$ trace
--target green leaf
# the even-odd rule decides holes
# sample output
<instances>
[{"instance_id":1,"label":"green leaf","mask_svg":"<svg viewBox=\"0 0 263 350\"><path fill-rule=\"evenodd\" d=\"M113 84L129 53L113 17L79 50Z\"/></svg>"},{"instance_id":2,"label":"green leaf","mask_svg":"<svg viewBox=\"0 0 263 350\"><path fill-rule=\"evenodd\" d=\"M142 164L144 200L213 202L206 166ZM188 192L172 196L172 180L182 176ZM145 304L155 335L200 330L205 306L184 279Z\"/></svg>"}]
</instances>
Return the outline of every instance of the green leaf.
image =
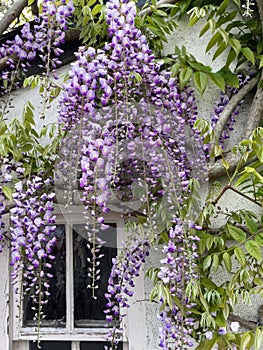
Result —
<instances>
[{"instance_id":1,"label":"green leaf","mask_svg":"<svg viewBox=\"0 0 263 350\"><path fill-rule=\"evenodd\" d=\"M179 71L181 66L179 62L177 62L172 66L171 73L171 77L173 78L177 76L178 76Z\"/></svg>"},{"instance_id":2,"label":"green leaf","mask_svg":"<svg viewBox=\"0 0 263 350\"><path fill-rule=\"evenodd\" d=\"M23 111L23 123L26 124L30 124L35 125L34 116L34 112L33 114L34 108L34 107L30 101L27 101L25 105Z\"/></svg>"},{"instance_id":3,"label":"green leaf","mask_svg":"<svg viewBox=\"0 0 263 350\"><path fill-rule=\"evenodd\" d=\"M216 290L217 288L217 286L211 279L207 278L203 278L201 281L201 285L208 289L209 290Z\"/></svg>"},{"instance_id":4,"label":"green leaf","mask_svg":"<svg viewBox=\"0 0 263 350\"><path fill-rule=\"evenodd\" d=\"M210 266L212 261L212 256L210 255L206 257L203 262L203 270L207 270Z\"/></svg>"},{"instance_id":5,"label":"green leaf","mask_svg":"<svg viewBox=\"0 0 263 350\"><path fill-rule=\"evenodd\" d=\"M238 247L234 249L234 253L238 261L242 267L245 267L246 265L246 257L244 252L242 248L240 247Z\"/></svg>"},{"instance_id":6,"label":"green leaf","mask_svg":"<svg viewBox=\"0 0 263 350\"><path fill-rule=\"evenodd\" d=\"M13 199L12 194L13 191L12 188L11 188L7 186L2 186L2 190L6 198L11 201Z\"/></svg>"},{"instance_id":7,"label":"green leaf","mask_svg":"<svg viewBox=\"0 0 263 350\"><path fill-rule=\"evenodd\" d=\"M260 248L257 242L251 240L246 242L245 243L245 247L248 253L253 257L260 262L262 261L262 256Z\"/></svg>"},{"instance_id":8,"label":"green leaf","mask_svg":"<svg viewBox=\"0 0 263 350\"><path fill-rule=\"evenodd\" d=\"M263 38L262 38L257 45L257 53L260 54L263 50Z\"/></svg>"},{"instance_id":9,"label":"green leaf","mask_svg":"<svg viewBox=\"0 0 263 350\"><path fill-rule=\"evenodd\" d=\"M229 41L229 35L224 29L220 28L219 30L219 34L220 34L226 46L228 45Z\"/></svg>"},{"instance_id":10,"label":"green leaf","mask_svg":"<svg viewBox=\"0 0 263 350\"><path fill-rule=\"evenodd\" d=\"M228 56L226 62L226 67L230 67L228 66L235 60L237 56L235 51L234 51L232 47L229 51Z\"/></svg>"},{"instance_id":11,"label":"green leaf","mask_svg":"<svg viewBox=\"0 0 263 350\"><path fill-rule=\"evenodd\" d=\"M209 28L210 27L209 22L210 21L206 22L205 26L204 26L200 32L199 37L202 37L206 32Z\"/></svg>"},{"instance_id":12,"label":"green leaf","mask_svg":"<svg viewBox=\"0 0 263 350\"><path fill-rule=\"evenodd\" d=\"M251 339L251 337L250 333L246 332L247 333L244 333L241 339L240 346L240 350L247 350L247 347Z\"/></svg>"},{"instance_id":13,"label":"green leaf","mask_svg":"<svg viewBox=\"0 0 263 350\"><path fill-rule=\"evenodd\" d=\"M226 320L224 316L222 311L219 311L216 316L215 320L217 325L220 327L225 327L226 325Z\"/></svg>"},{"instance_id":14,"label":"green leaf","mask_svg":"<svg viewBox=\"0 0 263 350\"><path fill-rule=\"evenodd\" d=\"M226 252L223 255L223 260L226 268L228 272L231 272L232 268L232 264L230 254Z\"/></svg>"},{"instance_id":15,"label":"green leaf","mask_svg":"<svg viewBox=\"0 0 263 350\"><path fill-rule=\"evenodd\" d=\"M254 239L255 239L255 240L259 245L263 246L263 233L260 233L256 235Z\"/></svg>"},{"instance_id":16,"label":"green leaf","mask_svg":"<svg viewBox=\"0 0 263 350\"><path fill-rule=\"evenodd\" d=\"M234 50L236 54L237 55L238 55L241 49L241 45L239 40L235 38L230 38L229 41L229 43Z\"/></svg>"},{"instance_id":17,"label":"green leaf","mask_svg":"<svg viewBox=\"0 0 263 350\"><path fill-rule=\"evenodd\" d=\"M263 55L261 55L261 57L259 65L259 69L263 67Z\"/></svg>"},{"instance_id":18,"label":"green leaf","mask_svg":"<svg viewBox=\"0 0 263 350\"><path fill-rule=\"evenodd\" d=\"M98 0L89 0L87 4L88 7L92 7L97 1Z\"/></svg>"},{"instance_id":19,"label":"green leaf","mask_svg":"<svg viewBox=\"0 0 263 350\"><path fill-rule=\"evenodd\" d=\"M241 51L246 58L253 64L255 64L255 58L254 54L250 48L246 47L245 48L241 48Z\"/></svg>"},{"instance_id":20,"label":"green leaf","mask_svg":"<svg viewBox=\"0 0 263 350\"><path fill-rule=\"evenodd\" d=\"M219 267L219 258L217 254L215 254L214 253L213 258L212 266L211 266L214 271L214 272L218 272L217 271Z\"/></svg>"},{"instance_id":21,"label":"green leaf","mask_svg":"<svg viewBox=\"0 0 263 350\"><path fill-rule=\"evenodd\" d=\"M226 43L224 42L222 42L219 46L214 54L212 59L213 61L223 53L227 48L228 47Z\"/></svg>"},{"instance_id":22,"label":"green leaf","mask_svg":"<svg viewBox=\"0 0 263 350\"><path fill-rule=\"evenodd\" d=\"M263 343L263 330L258 328L256 328L255 338L254 340L253 349L256 350L260 350L261 347Z\"/></svg>"},{"instance_id":23,"label":"green leaf","mask_svg":"<svg viewBox=\"0 0 263 350\"><path fill-rule=\"evenodd\" d=\"M179 77L179 84L181 89L183 89L187 83L188 83L192 75L192 71L193 72L191 68L189 67L185 67L187 68L183 68L180 72Z\"/></svg>"},{"instance_id":24,"label":"green leaf","mask_svg":"<svg viewBox=\"0 0 263 350\"><path fill-rule=\"evenodd\" d=\"M225 71L222 71L222 74L226 82L230 85L234 87L239 88L239 82L238 77L229 70Z\"/></svg>"},{"instance_id":25,"label":"green leaf","mask_svg":"<svg viewBox=\"0 0 263 350\"><path fill-rule=\"evenodd\" d=\"M194 80L194 82L201 95L203 94L207 86L208 81L208 77L206 73L200 72L196 72L193 74Z\"/></svg>"},{"instance_id":26,"label":"green leaf","mask_svg":"<svg viewBox=\"0 0 263 350\"><path fill-rule=\"evenodd\" d=\"M223 151L221 146L219 145L215 145L214 150L213 148L212 156L214 157L218 157L222 155L222 151Z\"/></svg>"},{"instance_id":27,"label":"green leaf","mask_svg":"<svg viewBox=\"0 0 263 350\"><path fill-rule=\"evenodd\" d=\"M5 121L1 120L0 123L0 136L4 134L7 129L7 125L6 125Z\"/></svg>"},{"instance_id":28,"label":"green leaf","mask_svg":"<svg viewBox=\"0 0 263 350\"><path fill-rule=\"evenodd\" d=\"M217 11L217 12L219 15L223 13L226 9L229 4L229 0L224 0L221 4L218 10Z\"/></svg>"},{"instance_id":29,"label":"green leaf","mask_svg":"<svg viewBox=\"0 0 263 350\"><path fill-rule=\"evenodd\" d=\"M211 73L210 72L209 77L213 83L217 86L223 91L225 91L225 81L222 75L220 75L222 74L218 72L216 73Z\"/></svg>"},{"instance_id":30,"label":"green leaf","mask_svg":"<svg viewBox=\"0 0 263 350\"><path fill-rule=\"evenodd\" d=\"M213 18L209 19L205 26L204 26L200 32L199 37L202 37L209 28L210 28L212 33L214 33L215 29L215 22Z\"/></svg>"},{"instance_id":31,"label":"green leaf","mask_svg":"<svg viewBox=\"0 0 263 350\"><path fill-rule=\"evenodd\" d=\"M210 340L206 339L207 340L202 341L196 349L197 350L212 350L220 338L220 335L219 335L215 333L213 336L214 337Z\"/></svg>"},{"instance_id":32,"label":"green leaf","mask_svg":"<svg viewBox=\"0 0 263 350\"><path fill-rule=\"evenodd\" d=\"M241 229L237 227L230 224L227 224L226 226L229 233L233 239L239 242L243 243L246 239L246 233Z\"/></svg>"},{"instance_id":33,"label":"green leaf","mask_svg":"<svg viewBox=\"0 0 263 350\"><path fill-rule=\"evenodd\" d=\"M212 36L212 37L207 45L206 49L206 53L211 50L212 47L216 45L216 44L220 42L221 38L221 37L218 31Z\"/></svg>"},{"instance_id":34,"label":"green leaf","mask_svg":"<svg viewBox=\"0 0 263 350\"><path fill-rule=\"evenodd\" d=\"M245 219L246 225L249 230L252 234L256 233L258 230L258 226L257 224L249 215L245 214Z\"/></svg>"}]
</instances>

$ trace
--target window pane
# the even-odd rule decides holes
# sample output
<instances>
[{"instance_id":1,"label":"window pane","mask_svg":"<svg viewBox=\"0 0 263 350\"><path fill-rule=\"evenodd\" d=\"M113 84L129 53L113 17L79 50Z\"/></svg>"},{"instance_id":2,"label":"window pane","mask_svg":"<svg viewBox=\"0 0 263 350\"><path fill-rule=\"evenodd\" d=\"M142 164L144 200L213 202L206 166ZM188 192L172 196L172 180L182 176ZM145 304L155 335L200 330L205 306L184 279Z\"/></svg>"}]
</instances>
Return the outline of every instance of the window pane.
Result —
<instances>
[{"instance_id":1,"label":"window pane","mask_svg":"<svg viewBox=\"0 0 263 350\"><path fill-rule=\"evenodd\" d=\"M105 342L81 342L80 345L80 350L104 350L104 346L109 344ZM123 348L122 343L120 343L119 342L117 350L122 350Z\"/></svg>"},{"instance_id":2,"label":"window pane","mask_svg":"<svg viewBox=\"0 0 263 350\"><path fill-rule=\"evenodd\" d=\"M91 278L88 276L89 272L89 266L88 259L91 258L91 253L87 246L88 241L86 232L85 225L74 225L73 230L74 274L74 313L75 325L78 327L83 327L87 326L92 327L97 327L103 325L105 321L105 316L104 312L106 301L104 295L107 290L108 279L109 277L112 265L112 258L116 256L117 252L117 233L116 224L110 224L109 227L98 234L103 241L106 241L105 246L102 247L99 254L103 254L103 256L100 260L100 278L97 283L96 295L97 299L92 298L92 290L86 287L91 284Z\"/></svg>"},{"instance_id":3,"label":"window pane","mask_svg":"<svg viewBox=\"0 0 263 350\"><path fill-rule=\"evenodd\" d=\"M53 234L57 239L56 245L54 247L52 253L55 257L55 259L51 261L46 261L51 263L52 268L47 270L54 276L48 279L48 283L51 285L49 291L51 294L48 298L48 303L43 306L43 311L46 316L44 320L42 320L42 326L49 327L61 327L65 326L66 316L66 236L65 225L57 225L56 230ZM24 317L24 325L31 326L35 324L34 317L35 313L32 309L33 304L30 296L33 292L33 290L24 295L24 308L25 312Z\"/></svg>"},{"instance_id":4,"label":"window pane","mask_svg":"<svg viewBox=\"0 0 263 350\"><path fill-rule=\"evenodd\" d=\"M68 342L60 341L42 341L40 342L41 350L71 350L71 342L67 341ZM32 342L31 340L30 345L30 349L28 350L39 350L39 348L37 346L37 342Z\"/></svg>"}]
</instances>

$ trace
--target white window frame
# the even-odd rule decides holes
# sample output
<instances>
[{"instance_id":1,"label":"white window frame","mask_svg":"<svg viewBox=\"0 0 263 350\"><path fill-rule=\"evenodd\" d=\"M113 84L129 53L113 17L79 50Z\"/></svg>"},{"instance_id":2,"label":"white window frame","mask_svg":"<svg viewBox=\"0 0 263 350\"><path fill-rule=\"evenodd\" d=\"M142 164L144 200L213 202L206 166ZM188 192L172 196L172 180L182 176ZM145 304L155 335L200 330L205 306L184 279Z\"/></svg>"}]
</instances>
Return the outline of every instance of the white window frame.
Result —
<instances>
[{"instance_id":1,"label":"white window frame","mask_svg":"<svg viewBox=\"0 0 263 350\"><path fill-rule=\"evenodd\" d=\"M12 321L11 341L13 350L29 350L29 341L33 341L39 339L45 341L71 341L72 345L72 350L79 350L79 341L105 341L105 337L108 332L108 328L74 328L74 298L73 300L74 291L73 278L71 283L66 283L66 325L64 328L46 327L41 327L39 335L36 327L27 327L23 326L21 316L19 320L19 310L13 291L13 286L11 289L12 296L10 305L11 309ZM143 273L135 281L135 291L134 295L130 300L131 307L125 312L127 315L122 322L122 333L123 350L146 350L146 317ZM82 214L83 207L79 206L71 206L70 211L64 212L57 204L55 210L57 224L65 224L66 228L66 281L70 281L73 277L72 228L74 224L86 223L83 212ZM121 242L125 239L124 226L124 221L121 215L109 212L105 216L105 222L110 223L115 223L117 226L117 246L118 252L121 248Z\"/></svg>"}]
</instances>

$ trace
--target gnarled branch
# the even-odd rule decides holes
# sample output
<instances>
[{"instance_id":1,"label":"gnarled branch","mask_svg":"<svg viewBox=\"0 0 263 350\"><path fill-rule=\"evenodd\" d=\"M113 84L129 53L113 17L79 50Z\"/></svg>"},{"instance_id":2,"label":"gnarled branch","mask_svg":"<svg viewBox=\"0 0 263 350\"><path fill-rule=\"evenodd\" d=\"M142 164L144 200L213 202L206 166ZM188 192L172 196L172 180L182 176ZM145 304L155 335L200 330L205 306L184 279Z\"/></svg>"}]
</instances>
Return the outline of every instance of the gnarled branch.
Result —
<instances>
[{"instance_id":1,"label":"gnarled branch","mask_svg":"<svg viewBox=\"0 0 263 350\"><path fill-rule=\"evenodd\" d=\"M240 326L246 329L250 329L251 330L257 327L257 322L249 320L243 319L242 317L232 314L230 314L228 318L229 321L233 322L237 322L241 325Z\"/></svg>"},{"instance_id":2,"label":"gnarled branch","mask_svg":"<svg viewBox=\"0 0 263 350\"><path fill-rule=\"evenodd\" d=\"M258 86L257 90L252 102L249 113L248 117L246 120L245 129L244 127L243 137L244 139L248 139L251 135L253 131L260 123L263 118L263 91L262 87ZM263 71L262 69L261 76L261 81L263 81Z\"/></svg>"},{"instance_id":3,"label":"gnarled branch","mask_svg":"<svg viewBox=\"0 0 263 350\"><path fill-rule=\"evenodd\" d=\"M244 99L247 94L255 87L258 82L259 79L260 78L256 77L252 79L237 92L237 94L233 95L229 102L226 106L221 114L219 119L216 124L214 130L214 140L211 149L212 150L214 145L218 144L220 137L221 136L225 126L232 113L242 99Z\"/></svg>"},{"instance_id":4,"label":"gnarled branch","mask_svg":"<svg viewBox=\"0 0 263 350\"><path fill-rule=\"evenodd\" d=\"M6 31L9 26L13 21L16 18L20 15L22 11L28 4L28 0L17 0L7 11L4 16L1 20L0 23L0 36Z\"/></svg>"}]
</instances>

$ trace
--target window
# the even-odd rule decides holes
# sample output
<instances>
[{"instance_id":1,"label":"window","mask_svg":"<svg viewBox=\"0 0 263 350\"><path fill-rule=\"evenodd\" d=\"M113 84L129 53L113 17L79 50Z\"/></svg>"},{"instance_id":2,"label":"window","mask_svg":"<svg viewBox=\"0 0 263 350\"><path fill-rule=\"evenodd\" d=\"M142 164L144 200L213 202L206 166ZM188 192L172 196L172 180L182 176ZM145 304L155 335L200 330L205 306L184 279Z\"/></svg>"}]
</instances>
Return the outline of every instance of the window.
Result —
<instances>
[{"instance_id":1,"label":"window","mask_svg":"<svg viewBox=\"0 0 263 350\"><path fill-rule=\"evenodd\" d=\"M117 254L117 247L123 239L123 223L121 218L115 215L108 215L106 221L108 227L97 234L106 242L101 250L100 267L101 272L95 299L91 297L92 290L86 287L91 283L88 271L88 260L91 256L85 229L85 219L81 213L82 207L73 207L70 213L57 215L57 227L54 233L57 239L56 245L53 251L54 258L51 271L53 278L49 279L51 297L43 309L46 318L42 321L40 332L41 346L43 350L104 350L105 338L108 330L105 326L105 316L104 312L106 301L104 295L106 291L108 278L111 270L112 260ZM14 340L28 340L22 350L37 350L36 342L37 336L37 322L34 318L35 313L32 309L32 299L29 291L24 298L23 305L23 319L19 323L14 317L13 336ZM125 349L120 343L120 350ZM14 308L18 307L15 302Z\"/></svg>"}]
</instances>

